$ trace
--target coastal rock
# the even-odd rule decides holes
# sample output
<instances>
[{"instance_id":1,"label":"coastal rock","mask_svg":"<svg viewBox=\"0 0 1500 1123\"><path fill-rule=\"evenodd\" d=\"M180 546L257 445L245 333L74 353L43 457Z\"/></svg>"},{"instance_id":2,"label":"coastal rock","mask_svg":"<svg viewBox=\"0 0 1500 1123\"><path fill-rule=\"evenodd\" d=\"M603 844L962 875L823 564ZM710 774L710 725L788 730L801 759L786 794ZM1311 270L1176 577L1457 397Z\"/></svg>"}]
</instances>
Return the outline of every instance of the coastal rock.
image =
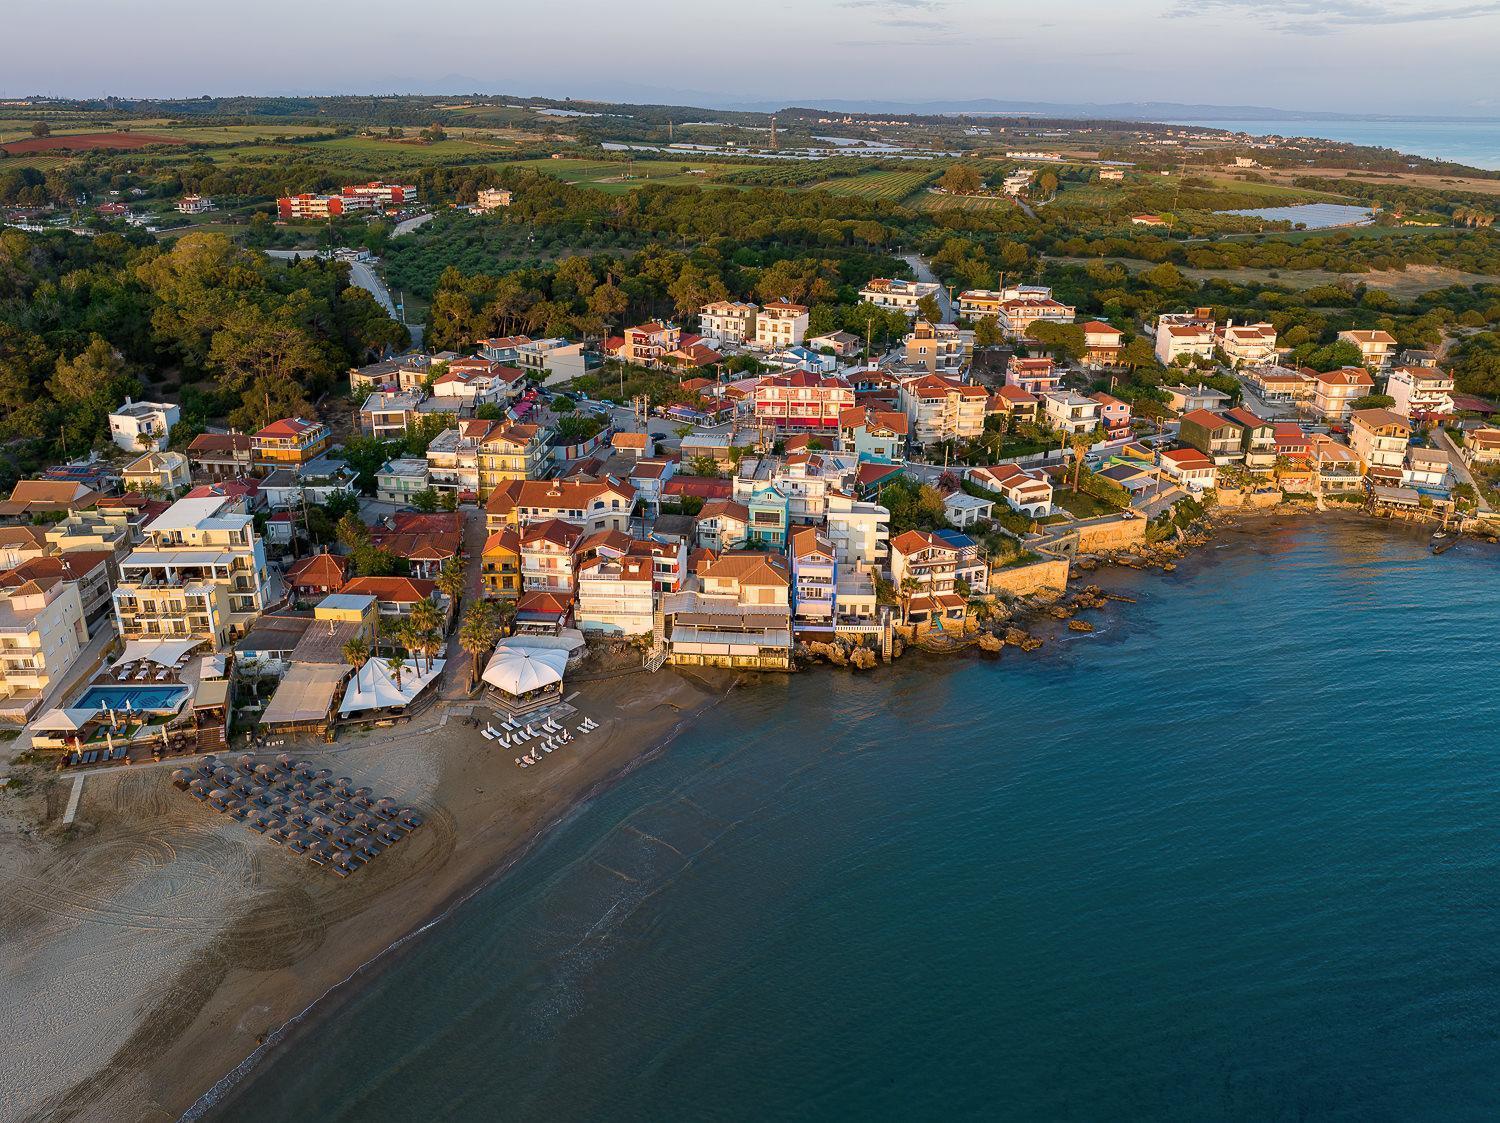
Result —
<instances>
[{"instance_id":1,"label":"coastal rock","mask_svg":"<svg viewBox=\"0 0 1500 1123\"><path fill-rule=\"evenodd\" d=\"M850 667L860 670L873 670L877 664L877 657L873 650L864 646L858 646L850 653L849 660Z\"/></svg>"},{"instance_id":2,"label":"coastal rock","mask_svg":"<svg viewBox=\"0 0 1500 1123\"><path fill-rule=\"evenodd\" d=\"M1094 625L1085 621L1077 620L1071 620L1068 625L1069 630L1077 632L1092 632L1095 630Z\"/></svg>"},{"instance_id":3,"label":"coastal rock","mask_svg":"<svg viewBox=\"0 0 1500 1123\"><path fill-rule=\"evenodd\" d=\"M987 653L996 654L1003 650L1005 642L1001 637L986 631L979 636L979 647Z\"/></svg>"},{"instance_id":4,"label":"coastal rock","mask_svg":"<svg viewBox=\"0 0 1500 1123\"><path fill-rule=\"evenodd\" d=\"M1042 641L1019 627L1011 627L1006 630L1004 638L1006 644L1019 647L1024 651L1030 651L1034 650L1042 645Z\"/></svg>"},{"instance_id":5,"label":"coastal rock","mask_svg":"<svg viewBox=\"0 0 1500 1123\"><path fill-rule=\"evenodd\" d=\"M1062 605L1054 605L1047 609L1047 614L1056 619L1061 620L1066 620L1072 617L1074 611L1071 607Z\"/></svg>"}]
</instances>

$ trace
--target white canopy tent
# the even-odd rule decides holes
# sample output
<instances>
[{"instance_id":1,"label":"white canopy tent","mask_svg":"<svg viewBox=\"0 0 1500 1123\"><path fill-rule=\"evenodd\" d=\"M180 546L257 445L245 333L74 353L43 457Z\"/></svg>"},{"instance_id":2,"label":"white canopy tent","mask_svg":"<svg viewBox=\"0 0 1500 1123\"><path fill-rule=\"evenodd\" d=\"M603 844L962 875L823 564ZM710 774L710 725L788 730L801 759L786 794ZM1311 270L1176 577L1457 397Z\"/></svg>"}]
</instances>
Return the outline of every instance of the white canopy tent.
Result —
<instances>
[{"instance_id":1,"label":"white canopy tent","mask_svg":"<svg viewBox=\"0 0 1500 1123\"><path fill-rule=\"evenodd\" d=\"M420 663L408 663L403 667L399 687L389 665L384 658L376 657L366 661L349 682L340 705L340 715L376 709L389 709L408 705L440 676L445 665L445 659L434 659L429 667Z\"/></svg>"},{"instance_id":2,"label":"white canopy tent","mask_svg":"<svg viewBox=\"0 0 1500 1123\"><path fill-rule=\"evenodd\" d=\"M496 648L482 675L483 681L514 698L521 698L534 692L561 685L567 665L568 653L562 649L513 646L507 642Z\"/></svg>"},{"instance_id":3,"label":"white canopy tent","mask_svg":"<svg viewBox=\"0 0 1500 1123\"><path fill-rule=\"evenodd\" d=\"M34 720L31 727L35 731L60 732L76 732L82 729L85 723L97 716L97 711L91 708L61 708L49 710Z\"/></svg>"},{"instance_id":4,"label":"white canopy tent","mask_svg":"<svg viewBox=\"0 0 1500 1123\"><path fill-rule=\"evenodd\" d=\"M172 666L188 652L201 645L203 640L187 639L185 640L133 640L126 642L122 654L111 664L117 667L129 662L148 661L164 666Z\"/></svg>"}]
</instances>

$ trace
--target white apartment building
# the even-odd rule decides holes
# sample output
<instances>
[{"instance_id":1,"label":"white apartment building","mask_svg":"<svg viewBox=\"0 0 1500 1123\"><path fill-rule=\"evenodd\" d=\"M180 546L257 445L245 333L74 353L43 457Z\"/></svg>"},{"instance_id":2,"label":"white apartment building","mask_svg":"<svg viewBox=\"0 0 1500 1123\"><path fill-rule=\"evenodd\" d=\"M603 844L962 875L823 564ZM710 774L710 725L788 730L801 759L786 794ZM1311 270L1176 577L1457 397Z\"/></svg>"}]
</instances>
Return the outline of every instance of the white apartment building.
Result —
<instances>
[{"instance_id":1,"label":"white apartment building","mask_svg":"<svg viewBox=\"0 0 1500 1123\"><path fill-rule=\"evenodd\" d=\"M1394 399L1393 411L1407 419L1451 415L1456 410L1452 395L1455 385L1453 375L1436 367L1418 366L1400 366L1391 371L1386 386L1386 393Z\"/></svg>"},{"instance_id":2,"label":"white apartment building","mask_svg":"<svg viewBox=\"0 0 1500 1123\"><path fill-rule=\"evenodd\" d=\"M485 213L501 208L510 206L513 199L512 192L506 189L498 188L486 188L478 191L473 209L478 212Z\"/></svg>"},{"instance_id":3,"label":"white apartment building","mask_svg":"<svg viewBox=\"0 0 1500 1123\"><path fill-rule=\"evenodd\" d=\"M876 503L857 500L846 492L832 491L826 497L824 514L827 537L840 566L848 570L882 572L889 562L890 515L888 510Z\"/></svg>"},{"instance_id":4,"label":"white apartment building","mask_svg":"<svg viewBox=\"0 0 1500 1123\"><path fill-rule=\"evenodd\" d=\"M180 421L180 408L174 403L134 402L128 397L123 405L108 416L111 440L119 447L131 452L160 451L167 447L171 427Z\"/></svg>"},{"instance_id":5,"label":"white apartment building","mask_svg":"<svg viewBox=\"0 0 1500 1123\"><path fill-rule=\"evenodd\" d=\"M1389 364L1397 341L1393 336L1382 330L1346 330L1338 333L1338 340L1353 344L1360 352L1363 365L1372 370L1380 370Z\"/></svg>"},{"instance_id":6,"label":"white apartment building","mask_svg":"<svg viewBox=\"0 0 1500 1123\"><path fill-rule=\"evenodd\" d=\"M1219 332L1218 345L1234 368L1272 363L1276 356L1277 334L1274 325L1264 322L1252 324L1234 325L1231 320Z\"/></svg>"},{"instance_id":7,"label":"white apartment building","mask_svg":"<svg viewBox=\"0 0 1500 1123\"><path fill-rule=\"evenodd\" d=\"M765 304L754 317L754 340L757 346L773 352L801 344L805 337L809 322L809 313L807 308L782 297Z\"/></svg>"},{"instance_id":8,"label":"white apartment building","mask_svg":"<svg viewBox=\"0 0 1500 1123\"><path fill-rule=\"evenodd\" d=\"M613 635L634 636L651 634L654 623L654 595L653 558L627 554L619 557L599 556L580 564L576 577L576 603L575 616L579 630Z\"/></svg>"},{"instance_id":9,"label":"white apartment building","mask_svg":"<svg viewBox=\"0 0 1500 1123\"><path fill-rule=\"evenodd\" d=\"M713 302L700 309L700 335L711 344L743 345L755 341L758 306L752 303L725 300Z\"/></svg>"},{"instance_id":10,"label":"white apartment building","mask_svg":"<svg viewBox=\"0 0 1500 1123\"><path fill-rule=\"evenodd\" d=\"M1349 447L1357 455L1362 472L1373 481L1384 484L1399 484L1402 478L1411 431L1410 425L1393 411L1379 408L1354 411L1350 416Z\"/></svg>"},{"instance_id":11,"label":"white apartment building","mask_svg":"<svg viewBox=\"0 0 1500 1123\"><path fill-rule=\"evenodd\" d=\"M860 291L860 298L882 308L894 309L913 317L917 314L917 304L925 297L937 294L942 286L936 283L883 278L873 278Z\"/></svg>"},{"instance_id":12,"label":"white apartment building","mask_svg":"<svg viewBox=\"0 0 1500 1123\"><path fill-rule=\"evenodd\" d=\"M1218 338L1211 308L1200 308L1191 312L1163 314L1158 318L1154 353L1163 366L1171 366L1173 361L1182 356L1193 358L1212 359Z\"/></svg>"},{"instance_id":13,"label":"white apartment building","mask_svg":"<svg viewBox=\"0 0 1500 1123\"><path fill-rule=\"evenodd\" d=\"M932 373L904 380L900 385L899 404L908 417L915 444L926 445L949 439L964 440L977 438L983 434L988 392L978 384L964 383Z\"/></svg>"},{"instance_id":14,"label":"white apartment building","mask_svg":"<svg viewBox=\"0 0 1500 1123\"><path fill-rule=\"evenodd\" d=\"M16 586L0 589L0 720L25 721L53 685L65 678L89 639L78 585L56 578L30 579Z\"/></svg>"},{"instance_id":15,"label":"white apartment building","mask_svg":"<svg viewBox=\"0 0 1500 1123\"><path fill-rule=\"evenodd\" d=\"M1041 394L1046 419L1055 431L1070 434L1088 433L1101 427L1101 403L1092 398L1069 391L1052 391Z\"/></svg>"},{"instance_id":16,"label":"white apartment building","mask_svg":"<svg viewBox=\"0 0 1500 1123\"><path fill-rule=\"evenodd\" d=\"M240 501L221 497L180 499L144 528L144 541L120 562L120 579L113 595L117 629L123 639L191 638L210 641L219 649L241 634L267 605L269 578L263 542L255 532L251 516L243 512Z\"/></svg>"}]
</instances>

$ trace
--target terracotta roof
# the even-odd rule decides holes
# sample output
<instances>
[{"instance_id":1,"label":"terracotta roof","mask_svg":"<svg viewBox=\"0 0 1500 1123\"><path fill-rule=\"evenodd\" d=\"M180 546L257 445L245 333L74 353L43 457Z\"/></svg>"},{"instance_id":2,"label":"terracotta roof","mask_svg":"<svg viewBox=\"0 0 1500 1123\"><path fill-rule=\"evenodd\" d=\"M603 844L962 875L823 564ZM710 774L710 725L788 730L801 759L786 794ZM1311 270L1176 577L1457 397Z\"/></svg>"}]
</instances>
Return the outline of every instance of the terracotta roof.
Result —
<instances>
[{"instance_id":1,"label":"terracotta roof","mask_svg":"<svg viewBox=\"0 0 1500 1123\"><path fill-rule=\"evenodd\" d=\"M747 506L729 499L712 499L705 503L698 516L700 520L715 518L727 518L748 524L750 518Z\"/></svg>"},{"instance_id":2,"label":"terracotta roof","mask_svg":"<svg viewBox=\"0 0 1500 1123\"><path fill-rule=\"evenodd\" d=\"M586 509L595 500L603 496L617 495L628 505L634 502L635 489L629 485L580 480L510 480L496 488L487 499L486 510L492 514L507 514L518 507L542 509Z\"/></svg>"},{"instance_id":3,"label":"terracotta roof","mask_svg":"<svg viewBox=\"0 0 1500 1123\"><path fill-rule=\"evenodd\" d=\"M544 542L572 552L582 538L582 531L574 525L559 519L549 519L529 525L521 534L522 548Z\"/></svg>"},{"instance_id":4,"label":"terracotta roof","mask_svg":"<svg viewBox=\"0 0 1500 1123\"><path fill-rule=\"evenodd\" d=\"M280 438L297 437L308 431L319 427L322 423L316 420L309 420L294 417L281 419L268 425L256 433L256 437Z\"/></svg>"},{"instance_id":5,"label":"terracotta roof","mask_svg":"<svg viewBox=\"0 0 1500 1123\"><path fill-rule=\"evenodd\" d=\"M514 529L504 528L489 535L484 544L482 552L486 554L505 552L510 553L519 553L520 547L520 536Z\"/></svg>"},{"instance_id":6,"label":"terracotta roof","mask_svg":"<svg viewBox=\"0 0 1500 1123\"><path fill-rule=\"evenodd\" d=\"M732 481L715 477L707 477L687 475L674 475L663 487L664 494L671 496L688 496L707 499L727 497L732 494Z\"/></svg>"},{"instance_id":7,"label":"terracotta roof","mask_svg":"<svg viewBox=\"0 0 1500 1123\"><path fill-rule=\"evenodd\" d=\"M1213 462L1204 454L1197 449L1189 448L1163 450L1161 454L1162 459L1169 461L1179 468L1205 468L1213 466Z\"/></svg>"},{"instance_id":8,"label":"terracotta roof","mask_svg":"<svg viewBox=\"0 0 1500 1123\"><path fill-rule=\"evenodd\" d=\"M1374 429L1394 428L1409 434L1411 430L1409 423L1391 410L1380 408L1373 408L1354 411L1351 416L1351 423L1358 422L1367 428Z\"/></svg>"},{"instance_id":9,"label":"terracotta roof","mask_svg":"<svg viewBox=\"0 0 1500 1123\"><path fill-rule=\"evenodd\" d=\"M890 541L891 548L905 555L910 555L926 549L935 549L957 554L957 549L949 543L928 532L914 529L902 533Z\"/></svg>"},{"instance_id":10,"label":"terracotta roof","mask_svg":"<svg viewBox=\"0 0 1500 1123\"><path fill-rule=\"evenodd\" d=\"M699 573L704 577L737 580L740 584L782 586L789 586L790 582L785 559L781 556L759 552L748 552L733 551L725 553Z\"/></svg>"},{"instance_id":11,"label":"terracotta roof","mask_svg":"<svg viewBox=\"0 0 1500 1123\"><path fill-rule=\"evenodd\" d=\"M203 433L194 438L187 448L189 453L248 451L251 447L252 438L249 434L235 433Z\"/></svg>"},{"instance_id":12,"label":"terracotta roof","mask_svg":"<svg viewBox=\"0 0 1500 1123\"><path fill-rule=\"evenodd\" d=\"M1362 368L1342 368L1331 372L1315 373L1314 377L1320 382L1330 386L1359 387L1374 385L1370 374Z\"/></svg>"},{"instance_id":13,"label":"terracotta roof","mask_svg":"<svg viewBox=\"0 0 1500 1123\"><path fill-rule=\"evenodd\" d=\"M515 611L517 616L565 617L571 608L571 600L540 590L535 590L522 594L516 603Z\"/></svg>"},{"instance_id":14,"label":"terracotta roof","mask_svg":"<svg viewBox=\"0 0 1500 1123\"><path fill-rule=\"evenodd\" d=\"M357 577L349 580L341 591L345 594L374 596L379 601L399 603L412 603L432 597L436 587L433 581L403 577Z\"/></svg>"},{"instance_id":15,"label":"terracotta roof","mask_svg":"<svg viewBox=\"0 0 1500 1123\"><path fill-rule=\"evenodd\" d=\"M1195 409L1183 415L1180 419L1182 423L1191 423L1210 430L1221 428L1228 423L1226 417L1208 410L1200 409Z\"/></svg>"},{"instance_id":16,"label":"terracotta roof","mask_svg":"<svg viewBox=\"0 0 1500 1123\"><path fill-rule=\"evenodd\" d=\"M286 573L286 582L294 586L339 589L344 585L349 562L345 558L327 553L320 553L297 561Z\"/></svg>"}]
</instances>

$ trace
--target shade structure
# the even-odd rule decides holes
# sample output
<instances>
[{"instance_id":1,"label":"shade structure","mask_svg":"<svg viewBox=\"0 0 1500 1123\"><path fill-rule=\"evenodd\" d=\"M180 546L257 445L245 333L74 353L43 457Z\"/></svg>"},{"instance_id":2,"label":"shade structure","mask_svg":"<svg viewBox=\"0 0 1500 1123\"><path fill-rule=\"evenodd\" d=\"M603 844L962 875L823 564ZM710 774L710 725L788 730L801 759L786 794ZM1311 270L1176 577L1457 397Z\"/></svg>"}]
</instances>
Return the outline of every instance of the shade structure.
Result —
<instances>
[{"instance_id":1,"label":"shade structure","mask_svg":"<svg viewBox=\"0 0 1500 1123\"><path fill-rule=\"evenodd\" d=\"M75 732L81 730L86 722L98 715L94 708L64 708L49 710L33 721L31 728L35 731L48 731Z\"/></svg>"},{"instance_id":2,"label":"shade structure","mask_svg":"<svg viewBox=\"0 0 1500 1123\"><path fill-rule=\"evenodd\" d=\"M340 714L348 714L370 710L395 708L408 705L439 677L445 665L445 660L435 658L429 666L423 663L409 662L403 666L399 686L387 660L377 657L366 661L349 682L340 705Z\"/></svg>"},{"instance_id":3,"label":"shade structure","mask_svg":"<svg viewBox=\"0 0 1500 1123\"><path fill-rule=\"evenodd\" d=\"M262 725L268 727L313 725L325 722L331 714L334 696L349 669L346 665L306 664L296 663L291 667L277 688L261 717Z\"/></svg>"},{"instance_id":4,"label":"shade structure","mask_svg":"<svg viewBox=\"0 0 1500 1123\"><path fill-rule=\"evenodd\" d=\"M567 662L567 652L562 650L511 646L502 643L495 651L481 676L485 682L514 697L519 697L562 682Z\"/></svg>"},{"instance_id":5,"label":"shade structure","mask_svg":"<svg viewBox=\"0 0 1500 1123\"><path fill-rule=\"evenodd\" d=\"M112 666L118 666L130 662L145 660L164 666L170 666L176 663L183 655L201 645L203 640L132 640L126 643L122 654L112 662Z\"/></svg>"}]
</instances>

